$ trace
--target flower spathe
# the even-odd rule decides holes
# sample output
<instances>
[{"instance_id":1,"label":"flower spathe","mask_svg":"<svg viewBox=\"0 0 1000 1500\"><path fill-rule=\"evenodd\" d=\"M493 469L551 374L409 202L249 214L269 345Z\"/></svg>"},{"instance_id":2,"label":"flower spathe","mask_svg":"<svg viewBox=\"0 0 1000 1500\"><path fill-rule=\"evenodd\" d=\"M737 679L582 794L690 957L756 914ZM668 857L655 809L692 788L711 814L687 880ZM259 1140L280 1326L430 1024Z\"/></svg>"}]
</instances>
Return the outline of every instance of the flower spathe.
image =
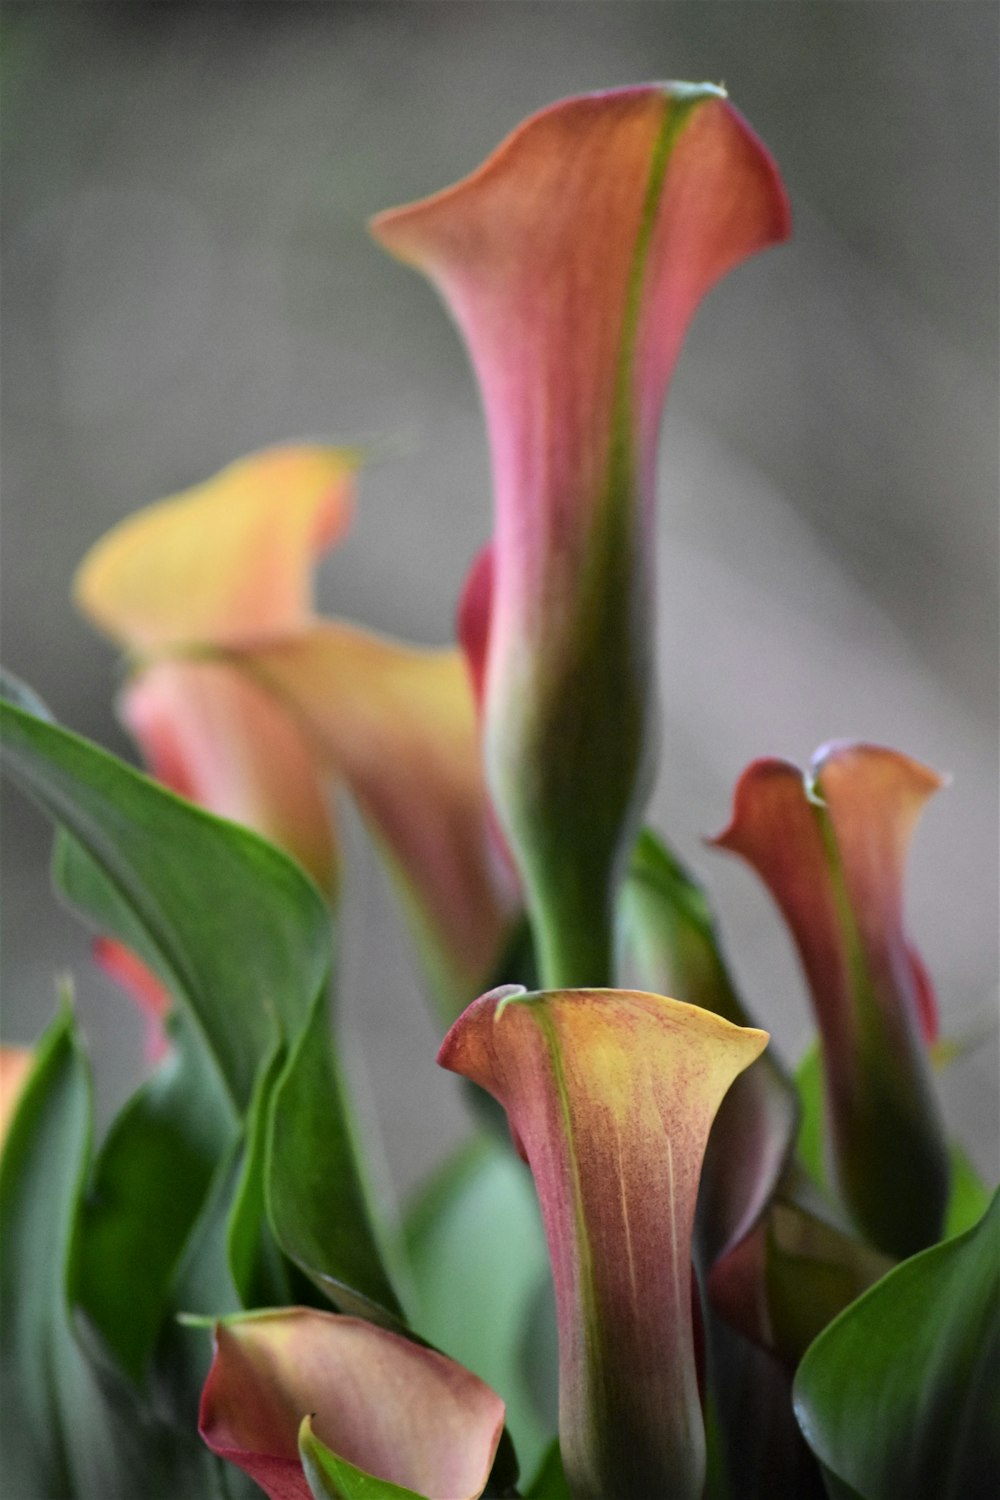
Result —
<instances>
[{"instance_id":1,"label":"flower spathe","mask_svg":"<svg viewBox=\"0 0 1000 1500\"><path fill-rule=\"evenodd\" d=\"M287 1308L228 1319L216 1326L214 1359L202 1395L198 1430L212 1451L248 1472L272 1500L312 1500L300 1455L299 1436L305 1417L313 1419L305 1437L316 1438L337 1457L360 1471L435 1500L474 1500L485 1487L503 1428L504 1404L482 1381L447 1357L359 1319L302 1308Z\"/></svg>"},{"instance_id":2,"label":"flower spathe","mask_svg":"<svg viewBox=\"0 0 1000 1500\"><path fill-rule=\"evenodd\" d=\"M343 537L352 517L356 452L295 443L253 455L223 470L215 479L130 517L95 546L77 574L76 599L97 625L129 648L137 665L121 697L121 714L139 742L155 775L179 793L265 835L295 855L329 894L338 888L339 861L331 798L341 786L356 800L398 881L439 992L453 1015L491 972L516 902L513 879L491 832L477 742L474 704L464 663L458 650L419 650L313 613L312 574L317 551Z\"/></svg>"},{"instance_id":3,"label":"flower spathe","mask_svg":"<svg viewBox=\"0 0 1000 1500\"><path fill-rule=\"evenodd\" d=\"M471 177L433 198L377 216L373 232L392 252L424 271L442 294L466 340L481 387L492 448L496 520L490 563L494 575L485 682L485 744L491 790L539 920L543 972L553 984L605 983L611 976L611 915L615 890L652 774L651 550L649 543L657 434L663 397L686 328L703 293L732 266L788 232L788 207L772 160L718 88L666 83L585 96L552 106L522 124Z\"/></svg>"},{"instance_id":4,"label":"flower spathe","mask_svg":"<svg viewBox=\"0 0 1000 1500\"><path fill-rule=\"evenodd\" d=\"M662 1494L684 1500L700 1497L704 1473L704 1438L694 1359L691 1299L691 1235L702 1160L712 1120L730 1083L766 1046L767 1033L734 1025L697 1007L642 992L581 990L528 993L507 987L476 1000L448 1032L438 1062L479 1084L500 1102L535 1178L553 1268L559 1331L561 1451L574 1500L626 1500Z\"/></svg>"},{"instance_id":5,"label":"flower spathe","mask_svg":"<svg viewBox=\"0 0 1000 1500\"><path fill-rule=\"evenodd\" d=\"M943 783L933 771L897 751L873 745L842 742L818 750L806 776L788 762L769 758L752 763L737 784L731 825L713 842L747 860L771 891L791 931L806 975L821 1036L833 1170L844 1201L860 1229L884 1253L904 1257L933 1242L940 1233L948 1187L948 1164L941 1119L934 1095L927 1044L936 1029L933 995L925 970L907 938L903 923L903 880L910 839L925 803Z\"/></svg>"}]
</instances>

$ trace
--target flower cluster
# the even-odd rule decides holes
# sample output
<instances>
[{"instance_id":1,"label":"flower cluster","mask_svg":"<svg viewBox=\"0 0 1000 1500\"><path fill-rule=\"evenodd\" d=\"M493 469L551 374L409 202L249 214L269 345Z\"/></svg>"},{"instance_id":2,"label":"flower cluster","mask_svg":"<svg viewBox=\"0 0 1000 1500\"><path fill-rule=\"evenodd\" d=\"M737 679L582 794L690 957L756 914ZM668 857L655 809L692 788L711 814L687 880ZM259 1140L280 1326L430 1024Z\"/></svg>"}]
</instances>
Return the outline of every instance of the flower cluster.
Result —
<instances>
[{"instance_id":1,"label":"flower cluster","mask_svg":"<svg viewBox=\"0 0 1000 1500\"><path fill-rule=\"evenodd\" d=\"M780 759L757 760L738 781L730 825L713 842L755 869L789 925L815 1010L818 1041L795 1075L768 1047L731 978L706 894L642 818L658 752L652 651L654 478L662 405L688 323L716 280L790 231L786 195L769 154L718 87L666 84L572 98L529 119L466 181L373 221L375 239L431 279L460 329L481 388L493 459L495 530L470 568L452 650L420 649L314 613L312 567L349 529L365 452L297 442L247 456L200 486L136 513L95 545L76 577L77 604L128 657L120 708L153 780L60 727L13 681L2 710L7 767L57 825L56 883L95 931L94 957L138 999L148 1022L150 1074L94 1149L87 1063L68 1003L31 1056L2 1053L7 1131L0 1183L7 1246L1 1278L12 1498L268 1494L274 1500L455 1500L523 1494L535 1500L720 1500L850 1494L866 1500L986 1496L1000 1465L1000 1209L945 1134L933 1078L937 1027L933 987L903 924L904 867L912 830L939 777L899 751L858 742L826 745L805 773ZM444 1035L438 1062L489 1095L472 1140L395 1226L374 1209L336 1048L329 984L342 869L338 806L355 805L397 889Z\"/></svg>"}]
</instances>

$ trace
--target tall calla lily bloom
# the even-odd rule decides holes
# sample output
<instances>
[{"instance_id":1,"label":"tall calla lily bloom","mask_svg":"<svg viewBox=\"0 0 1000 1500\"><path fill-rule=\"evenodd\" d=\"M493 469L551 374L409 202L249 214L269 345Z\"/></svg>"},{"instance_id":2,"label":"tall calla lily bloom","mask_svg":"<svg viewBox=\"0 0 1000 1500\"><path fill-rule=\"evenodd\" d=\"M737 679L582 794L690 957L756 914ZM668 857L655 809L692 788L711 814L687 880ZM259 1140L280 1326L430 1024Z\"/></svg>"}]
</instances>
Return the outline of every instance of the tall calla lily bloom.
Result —
<instances>
[{"instance_id":1,"label":"tall calla lily bloom","mask_svg":"<svg viewBox=\"0 0 1000 1500\"><path fill-rule=\"evenodd\" d=\"M704 1438L694 1359L691 1296L691 1235L702 1159L713 1117L729 1085L765 1048L767 1033L735 1026L707 1011L655 995L626 991L562 991L531 994L508 987L476 1000L448 1032L438 1062L481 1085L501 1103L535 1178L553 1267L560 1346L560 1443L574 1500L634 1500L638 1496L700 1497L704 1475Z\"/></svg>"},{"instance_id":2,"label":"tall calla lily bloom","mask_svg":"<svg viewBox=\"0 0 1000 1500\"><path fill-rule=\"evenodd\" d=\"M732 824L713 842L746 858L768 886L792 932L810 989L821 1036L834 1173L844 1199L862 1232L883 1252L903 1258L939 1238L947 1194L948 1166L942 1126L932 1086L927 1042L933 1034L933 998L923 965L909 944L903 926L902 897L905 862L913 829L927 800L942 785L938 775L901 753L871 745L842 743L819 750L806 777L786 761L761 759L750 766L737 785Z\"/></svg>"},{"instance_id":3,"label":"tall calla lily bloom","mask_svg":"<svg viewBox=\"0 0 1000 1500\"><path fill-rule=\"evenodd\" d=\"M787 203L771 158L718 88L667 83L565 100L526 121L471 177L427 200L377 216L372 231L390 251L423 271L439 290L463 333L481 386L492 447L496 512L485 708L485 741L491 790L527 886L539 928L542 970L550 984L610 983L613 896L652 772L650 524L658 426L663 398L687 325L701 297L728 269L788 232Z\"/></svg>"},{"instance_id":4,"label":"tall calla lily bloom","mask_svg":"<svg viewBox=\"0 0 1000 1500\"><path fill-rule=\"evenodd\" d=\"M141 745L154 774L188 798L255 829L292 852L330 894L336 890L339 863L330 797L342 786L354 797L396 874L438 989L454 1013L488 976L502 946L514 903L513 878L491 835L469 676L458 650L418 650L314 614L311 571L318 551L342 537L351 521L356 453L302 444L270 449L233 464L212 481L135 514L96 545L79 570L75 595L88 616L132 653L136 666L121 699L123 717Z\"/></svg>"},{"instance_id":5,"label":"tall calla lily bloom","mask_svg":"<svg viewBox=\"0 0 1000 1500\"><path fill-rule=\"evenodd\" d=\"M199 1430L212 1451L246 1471L273 1500L312 1500L300 1455L300 1429L310 1450L319 1442L339 1462L361 1471L358 1483L370 1475L434 1500L474 1500L485 1488L503 1428L504 1402L475 1376L446 1357L358 1319L294 1307L234 1318L216 1325L214 1360L202 1393Z\"/></svg>"}]
</instances>

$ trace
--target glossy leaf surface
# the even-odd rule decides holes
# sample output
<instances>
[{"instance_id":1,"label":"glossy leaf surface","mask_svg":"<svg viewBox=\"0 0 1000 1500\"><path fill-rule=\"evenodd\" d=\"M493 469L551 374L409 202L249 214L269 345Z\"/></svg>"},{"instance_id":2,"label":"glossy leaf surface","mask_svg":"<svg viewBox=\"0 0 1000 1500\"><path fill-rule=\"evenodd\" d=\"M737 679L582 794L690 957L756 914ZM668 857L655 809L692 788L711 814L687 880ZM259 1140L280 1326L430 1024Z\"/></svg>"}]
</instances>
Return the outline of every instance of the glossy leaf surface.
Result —
<instances>
[{"instance_id":1,"label":"glossy leaf surface","mask_svg":"<svg viewBox=\"0 0 1000 1500\"><path fill-rule=\"evenodd\" d=\"M808 1350L795 1381L795 1409L805 1437L827 1470L864 1500L984 1500L994 1492L1000 1462L1000 1192L981 1221L963 1235L933 1247L898 1266L830 1326Z\"/></svg>"}]
</instances>

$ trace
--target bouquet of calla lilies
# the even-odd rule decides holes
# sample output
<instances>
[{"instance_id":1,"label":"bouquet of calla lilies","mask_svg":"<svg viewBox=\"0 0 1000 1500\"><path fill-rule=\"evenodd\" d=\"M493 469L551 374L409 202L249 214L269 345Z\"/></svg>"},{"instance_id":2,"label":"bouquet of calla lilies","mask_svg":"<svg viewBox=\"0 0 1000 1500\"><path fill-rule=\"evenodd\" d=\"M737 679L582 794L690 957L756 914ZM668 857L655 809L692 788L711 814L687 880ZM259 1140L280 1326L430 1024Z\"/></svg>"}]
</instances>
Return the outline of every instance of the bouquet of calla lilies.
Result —
<instances>
[{"instance_id":1,"label":"bouquet of calla lilies","mask_svg":"<svg viewBox=\"0 0 1000 1500\"><path fill-rule=\"evenodd\" d=\"M895 748L831 741L806 769L763 758L743 772L718 849L739 856L768 887L798 951L815 1011L817 1042L794 1070L774 1054L729 973L707 894L642 818L657 762L652 570L656 449L664 396L687 326L703 296L728 270L789 234L789 208L774 162L720 88L668 83L567 99L526 121L472 176L430 198L376 217L374 238L432 281L462 334L481 390L493 460L496 520L457 606L456 648L424 650L313 612L312 566L349 528L366 452L300 442L261 451L122 522L85 557L75 584L78 606L127 656L119 709L150 770L147 777L57 723L29 689L7 678L2 717L6 771L55 824L55 887L94 932L94 958L142 1009L148 1030L148 1076L95 1142L89 1064L68 997L32 1052L4 1050L3 1234L4 1494L11 1500L310 1500L469 1500L481 1496L550 1500L975 1500L1000 1493L1000 1205L944 1130L933 1073L946 1060L931 983L903 922L903 885L910 834L941 778ZM467 1080L473 1135L395 1224L377 1213L337 1051L333 977L342 852L334 811L346 797L366 823L408 919L442 1036L439 1064Z\"/></svg>"}]
</instances>

